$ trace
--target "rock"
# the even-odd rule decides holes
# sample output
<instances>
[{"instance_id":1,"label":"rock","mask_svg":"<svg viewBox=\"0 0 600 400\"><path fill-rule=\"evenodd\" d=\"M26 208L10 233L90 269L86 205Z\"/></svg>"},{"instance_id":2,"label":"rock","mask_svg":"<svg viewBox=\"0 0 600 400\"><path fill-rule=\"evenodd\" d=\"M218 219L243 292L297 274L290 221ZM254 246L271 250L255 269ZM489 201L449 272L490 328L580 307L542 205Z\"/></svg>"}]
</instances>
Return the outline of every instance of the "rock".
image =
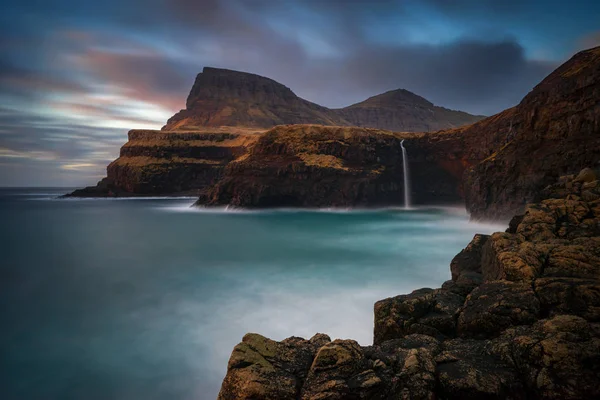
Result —
<instances>
[{"instance_id":1,"label":"rock","mask_svg":"<svg viewBox=\"0 0 600 400\"><path fill-rule=\"evenodd\" d=\"M484 246L482 258L482 270L484 281L503 280L518 281L527 280L531 280L540 275L546 260L549 249L545 247L539 247L530 242L525 241L515 234L504 233L499 232L493 234Z\"/></svg>"},{"instance_id":2,"label":"rock","mask_svg":"<svg viewBox=\"0 0 600 400\"><path fill-rule=\"evenodd\" d=\"M319 335L308 341L301 338L290 338L278 343L257 334L246 334L241 343L234 348L228 364L228 370L218 397L220 400L241 399L293 399L297 398L317 350L329 338L324 335Z\"/></svg>"},{"instance_id":3,"label":"rock","mask_svg":"<svg viewBox=\"0 0 600 400\"><path fill-rule=\"evenodd\" d=\"M231 132L222 132L222 129L215 128L205 131L185 131L171 132L144 130L131 130L128 135L129 141L121 148L120 157L107 166L107 177L96 186L78 190L69 195L73 197L88 197L190 195L197 196L199 191L216 182L221 176L228 163L246 154L248 147L252 145L258 137L255 130L237 129Z\"/></svg>"},{"instance_id":4,"label":"rock","mask_svg":"<svg viewBox=\"0 0 600 400\"><path fill-rule=\"evenodd\" d=\"M523 399L527 398L526 393L514 368L496 355L491 353L486 342L479 340L452 339L444 343L443 350L436 358L437 364L436 372L439 382L438 397L446 399Z\"/></svg>"},{"instance_id":5,"label":"rock","mask_svg":"<svg viewBox=\"0 0 600 400\"><path fill-rule=\"evenodd\" d=\"M462 141L458 135L432 135L400 133L371 129L347 127L327 127L312 125L278 126L262 135L246 156L228 165L221 180L211 188L207 197L200 200L197 205L206 206L227 205L248 208L281 207L340 207L400 205L404 203L403 171L401 140L408 150L412 184L410 189L414 203L451 202L459 201L461 197L460 180L469 160L462 160Z\"/></svg>"},{"instance_id":6,"label":"rock","mask_svg":"<svg viewBox=\"0 0 600 400\"><path fill-rule=\"evenodd\" d=\"M540 311L540 305L530 284L505 281L494 281L484 283L473 291L467 298L458 318L457 332L462 337L486 338L495 336L511 326L530 324L534 323L539 317Z\"/></svg>"},{"instance_id":7,"label":"rock","mask_svg":"<svg viewBox=\"0 0 600 400\"><path fill-rule=\"evenodd\" d=\"M600 179L600 176L597 171L596 171L591 168L583 168L574 180L574 182L590 183L599 179Z\"/></svg>"},{"instance_id":8,"label":"rock","mask_svg":"<svg viewBox=\"0 0 600 400\"><path fill-rule=\"evenodd\" d=\"M379 301L375 305L375 318L374 343L379 344L387 340L399 338L415 333L428 335L439 338L454 335L456 322L455 317L456 312L461 306L464 300L464 296L442 289L435 290L429 289L420 289L408 295L403 295Z\"/></svg>"},{"instance_id":9,"label":"rock","mask_svg":"<svg viewBox=\"0 0 600 400\"><path fill-rule=\"evenodd\" d=\"M452 280L456 281L463 272L472 272L481 273L481 267L482 251L483 247L489 238L489 235L476 234L473 239L466 248L461 251L451 262L450 266L452 275Z\"/></svg>"},{"instance_id":10,"label":"rock","mask_svg":"<svg viewBox=\"0 0 600 400\"><path fill-rule=\"evenodd\" d=\"M336 340L320 348L312 364L301 393L300 399L331 399L360 398L383 398L379 395L386 391L382 380L372 368L372 364L365 357L362 349L357 342L350 340Z\"/></svg>"},{"instance_id":11,"label":"rock","mask_svg":"<svg viewBox=\"0 0 600 400\"><path fill-rule=\"evenodd\" d=\"M508 330L493 344L494 352L499 355L517 371L524 382L530 394L529 398L564 399L598 398L600 394L600 341L597 328L595 329L583 318L571 315L560 315L550 319L540 320L532 327L520 327Z\"/></svg>"},{"instance_id":12,"label":"rock","mask_svg":"<svg viewBox=\"0 0 600 400\"><path fill-rule=\"evenodd\" d=\"M562 278L541 278L536 280L533 288L540 303L542 315L549 316L568 314L580 316L591 322L600 322L600 281L596 279Z\"/></svg>"},{"instance_id":13,"label":"rock","mask_svg":"<svg viewBox=\"0 0 600 400\"><path fill-rule=\"evenodd\" d=\"M508 221L512 215L522 213L526 204L538 200L539 193L561 175L576 174L584 167L594 167L600 158L600 110L597 106L600 89L600 46L577 54L550 74L525 97L510 115L502 113L489 118L500 129L484 130L483 126L490 123L486 119L462 130L465 138L475 136L484 143L492 142L493 153L465 172L464 186L467 207L473 219L491 220L496 219ZM587 181L595 180L596 173L588 171L580 179Z\"/></svg>"}]
</instances>

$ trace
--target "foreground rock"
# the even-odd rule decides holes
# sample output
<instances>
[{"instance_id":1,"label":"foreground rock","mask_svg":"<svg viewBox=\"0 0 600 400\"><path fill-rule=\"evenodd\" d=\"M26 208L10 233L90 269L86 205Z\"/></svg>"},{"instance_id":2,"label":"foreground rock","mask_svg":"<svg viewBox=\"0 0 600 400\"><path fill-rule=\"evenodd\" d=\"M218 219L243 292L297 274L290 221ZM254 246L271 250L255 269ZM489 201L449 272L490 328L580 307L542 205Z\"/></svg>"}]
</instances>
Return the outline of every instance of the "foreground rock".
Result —
<instances>
[{"instance_id":1,"label":"foreground rock","mask_svg":"<svg viewBox=\"0 0 600 400\"><path fill-rule=\"evenodd\" d=\"M410 294L382 300L375 304L374 346L361 346L351 340L331 340L324 335L318 335L309 341L293 337L278 343L256 334L247 335L233 351L219 399L503 399L582 399L600 398L600 182L596 170L585 170L578 176L566 176L540 193L544 200L528 205L524 213L514 218L507 232L477 236L452 262L452 278L439 289L419 289Z\"/></svg>"}]
</instances>

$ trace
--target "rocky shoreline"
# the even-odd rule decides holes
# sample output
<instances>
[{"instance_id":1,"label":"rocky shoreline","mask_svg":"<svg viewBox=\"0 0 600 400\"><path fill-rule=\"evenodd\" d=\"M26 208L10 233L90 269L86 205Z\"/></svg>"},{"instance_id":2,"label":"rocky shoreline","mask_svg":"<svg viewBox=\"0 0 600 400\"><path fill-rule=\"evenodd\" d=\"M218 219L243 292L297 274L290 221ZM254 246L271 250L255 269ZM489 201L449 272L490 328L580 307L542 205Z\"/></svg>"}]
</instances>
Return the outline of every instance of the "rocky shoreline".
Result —
<instances>
[{"instance_id":1,"label":"rocky shoreline","mask_svg":"<svg viewBox=\"0 0 600 400\"><path fill-rule=\"evenodd\" d=\"M528 204L524 213L513 218L506 232L475 236L472 242L454 258L451 264L452 280L445 282L440 289L423 289L377 302L374 308L374 345L362 346L352 340L331 340L327 335L319 334L308 340L292 337L277 343L256 333L247 334L233 350L219 396L220 400L239 399L460 399L464 398L487 399L576 399L600 397L600 184L598 171L586 168L578 175L565 176L539 193L540 202Z\"/></svg>"}]
</instances>

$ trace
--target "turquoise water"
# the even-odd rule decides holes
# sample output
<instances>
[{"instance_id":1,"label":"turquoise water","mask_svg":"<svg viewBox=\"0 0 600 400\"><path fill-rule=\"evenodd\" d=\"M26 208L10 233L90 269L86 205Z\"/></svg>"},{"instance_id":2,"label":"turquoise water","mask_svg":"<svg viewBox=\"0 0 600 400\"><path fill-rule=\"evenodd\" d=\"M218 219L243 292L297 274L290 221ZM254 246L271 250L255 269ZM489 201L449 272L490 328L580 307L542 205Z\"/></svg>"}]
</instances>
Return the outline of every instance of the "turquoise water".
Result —
<instances>
[{"instance_id":1,"label":"turquoise water","mask_svg":"<svg viewBox=\"0 0 600 400\"><path fill-rule=\"evenodd\" d=\"M215 399L231 350L247 331L257 332L278 340L294 335L308 337L319 331L335 338L353 338L365 345L372 343L372 309L374 301L423 287L436 287L449 278L449 261L478 232L489 233L506 227L470 224L464 211L457 208L399 210L288 210L249 212L220 210L199 211L188 208L194 199L58 200L52 197L67 190L47 190L1 189L0 210L2 254L0 287L1 315L0 399Z\"/></svg>"}]
</instances>

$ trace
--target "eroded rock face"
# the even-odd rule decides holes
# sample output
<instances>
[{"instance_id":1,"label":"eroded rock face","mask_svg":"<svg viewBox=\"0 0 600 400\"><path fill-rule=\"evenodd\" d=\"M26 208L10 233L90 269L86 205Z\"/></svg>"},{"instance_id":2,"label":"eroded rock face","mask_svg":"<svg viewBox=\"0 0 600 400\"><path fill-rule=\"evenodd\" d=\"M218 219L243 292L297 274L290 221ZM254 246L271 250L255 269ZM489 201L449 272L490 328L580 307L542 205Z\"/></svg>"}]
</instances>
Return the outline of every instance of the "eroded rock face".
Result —
<instances>
[{"instance_id":1,"label":"eroded rock face","mask_svg":"<svg viewBox=\"0 0 600 400\"><path fill-rule=\"evenodd\" d=\"M600 245L598 228L600 221L600 183L589 170L577 176L567 176L542 191L545 200L528 206L524 214L514 219L507 232L477 236L452 262L452 278L439 289L423 289L377 302L375 306L374 345L364 347L351 340L324 341L316 346L302 339L292 338L279 343L262 338L268 346L258 353L244 351L248 338L234 350L221 392L221 398L260 399L526 399L534 398L565 399L600 398ZM292 374L289 365L298 366Z\"/></svg>"},{"instance_id":2,"label":"eroded rock face","mask_svg":"<svg viewBox=\"0 0 600 400\"><path fill-rule=\"evenodd\" d=\"M496 219L507 220L516 213L522 213L527 202L538 201L536 197L544 187L555 181L559 176L577 172L584 167L596 167L600 154L600 46L579 53L557 69L532 90L510 114L502 113L490 118L499 120L491 129L481 129L484 124L488 124L487 119L463 130L466 140L472 136L488 137L495 143L490 149L491 153L465 174L464 182L467 207L474 219Z\"/></svg>"},{"instance_id":3,"label":"eroded rock face","mask_svg":"<svg viewBox=\"0 0 600 400\"><path fill-rule=\"evenodd\" d=\"M250 208L257 207L336 207L400 205L404 204L404 194L401 140L407 149L411 183L411 196L414 203L444 203L461 201L460 183L462 174L469 163L462 159L462 142L457 135L412 134L351 127L327 127L312 125L291 125L277 127L261 135L247 155L228 165L222 178L198 201L198 205L227 205Z\"/></svg>"},{"instance_id":4,"label":"eroded rock face","mask_svg":"<svg viewBox=\"0 0 600 400\"><path fill-rule=\"evenodd\" d=\"M226 165L233 160L246 154L248 149L257 139L259 131L247 130L224 131L218 128L206 131L184 131L170 132L146 130L131 130L128 135L128 142L121 148L120 157L107 166L107 176L95 186L78 190L67 196L86 197L189 194L198 195L199 191L216 182L221 176Z\"/></svg>"}]
</instances>

